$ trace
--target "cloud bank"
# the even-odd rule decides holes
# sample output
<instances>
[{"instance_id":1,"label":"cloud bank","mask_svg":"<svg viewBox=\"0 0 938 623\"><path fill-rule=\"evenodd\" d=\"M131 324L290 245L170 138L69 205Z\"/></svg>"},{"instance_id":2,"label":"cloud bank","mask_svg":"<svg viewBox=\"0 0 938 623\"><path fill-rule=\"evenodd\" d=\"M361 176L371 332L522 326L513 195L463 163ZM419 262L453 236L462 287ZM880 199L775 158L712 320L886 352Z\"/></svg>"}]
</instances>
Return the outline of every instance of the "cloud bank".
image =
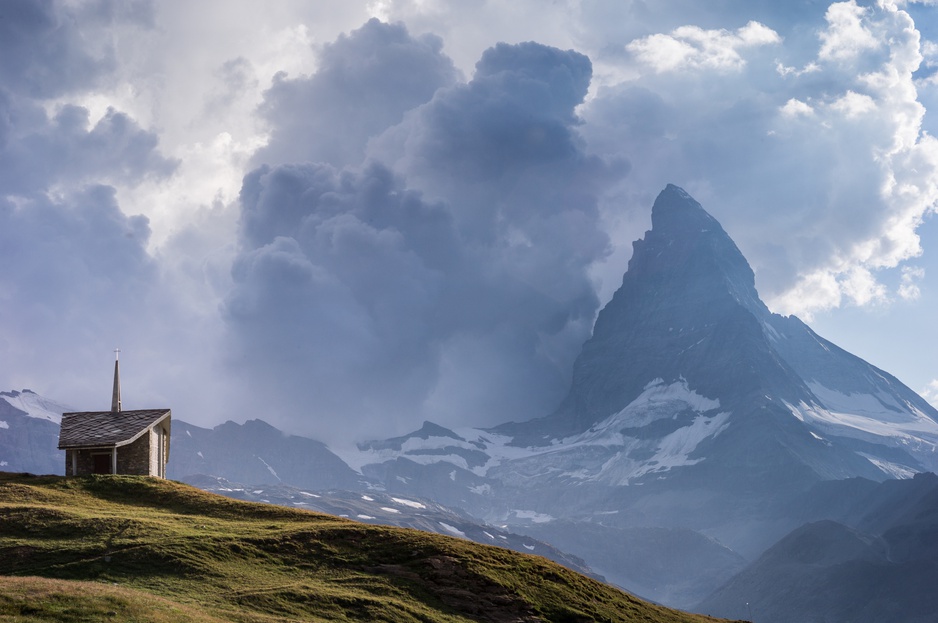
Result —
<instances>
[{"instance_id":1,"label":"cloud bank","mask_svg":"<svg viewBox=\"0 0 938 623\"><path fill-rule=\"evenodd\" d=\"M234 357L287 405L306 404L311 421L352 412L363 431L389 433L424 417L455 426L467 421L488 424L537 416L555 405L568 382L572 360L588 334L599 303L587 270L608 251L609 241L600 224L598 198L606 184L626 169L586 154L574 129L579 122L575 109L587 94L592 66L585 56L536 44L498 45L484 54L467 84L440 79L439 67L453 67L442 57L415 65L407 55L380 54L383 74L396 75L424 67L425 75L411 73L408 81L330 80L349 57L372 56L375 44L440 56L439 48L409 37L401 26L371 22L341 41L346 54L325 57L317 74L297 85L274 84L264 109L282 108L284 88L292 89L291 110L305 110L321 99L344 100L350 88L366 102L402 101L395 91L416 83L437 86L405 116L387 113L388 125L367 138L349 143L368 148L369 160L347 168L348 152L315 151L323 159L333 152L334 161L262 166L247 175L242 188L241 250L234 266L235 287L224 303L235 346ZM317 122L322 128L346 124L343 107L334 123L325 110ZM289 114L281 127L294 128Z\"/></svg>"}]
</instances>

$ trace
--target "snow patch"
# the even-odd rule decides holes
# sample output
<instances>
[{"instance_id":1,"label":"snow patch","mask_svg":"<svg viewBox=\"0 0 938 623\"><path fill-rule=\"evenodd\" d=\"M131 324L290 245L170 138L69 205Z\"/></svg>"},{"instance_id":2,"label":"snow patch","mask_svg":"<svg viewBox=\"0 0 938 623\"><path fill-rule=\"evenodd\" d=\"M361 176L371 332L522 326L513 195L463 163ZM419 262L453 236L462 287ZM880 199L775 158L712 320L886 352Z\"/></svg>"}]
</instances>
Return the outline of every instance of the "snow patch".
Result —
<instances>
[{"instance_id":1,"label":"snow patch","mask_svg":"<svg viewBox=\"0 0 938 623\"><path fill-rule=\"evenodd\" d=\"M397 509L389 507L381 507L381 511L382 510L386 512L396 514L400 513L401 512Z\"/></svg>"},{"instance_id":2,"label":"snow patch","mask_svg":"<svg viewBox=\"0 0 938 623\"><path fill-rule=\"evenodd\" d=\"M491 486L487 483L470 487L469 488L470 491L478 495L486 495L491 493Z\"/></svg>"},{"instance_id":3,"label":"snow patch","mask_svg":"<svg viewBox=\"0 0 938 623\"><path fill-rule=\"evenodd\" d=\"M768 338L772 342L778 343L782 338L781 334L772 326L767 322L763 320L763 325L764 333Z\"/></svg>"},{"instance_id":4,"label":"snow patch","mask_svg":"<svg viewBox=\"0 0 938 623\"><path fill-rule=\"evenodd\" d=\"M0 420L0 429L9 429L9 426L7 422L5 421Z\"/></svg>"},{"instance_id":5,"label":"snow patch","mask_svg":"<svg viewBox=\"0 0 938 623\"><path fill-rule=\"evenodd\" d=\"M513 510L511 511L517 519L530 521L533 523L545 523L555 520L552 516L528 510Z\"/></svg>"},{"instance_id":6,"label":"snow patch","mask_svg":"<svg viewBox=\"0 0 938 623\"><path fill-rule=\"evenodd\" d=\"M535 546L533 545L523 544L523 547L528 550L530 551L534 551L535 550Z\"/></svg>"},{"instance_id":7,"label":"snow patch","mask_svg":"<svg viewBox=\"0 0 938 623\"><path fill-rule=\"evenodd\" d=\"M274 477L278 479L278 481L281 480L278 475L276 471L262 458L258 456L257 458L262 462L267 469Z\"/></svg>"},{"instance_id":8,"label":"snow patch","mask_svg":"<svg viewBox=\"0 0 938 623\"><path fill-rule=\"evenodd\" d=\"M448 532L454 535L459 537L466 538L465 533L453 526L449 524L442 522L438 522L440 526L444 528Z\"/></svg>"},{"instance_id":9,"label":"snow patch","mask_svg":"<svg viewBox=\"0 0 938 623\"><path fill-rule=\"evenodd\" d=\"M816 382L812 382L807 385L825 408L831 411L851 414L894 423L906 422L916 419L914 415L901 405L891 396L883 392L877 392L877 394L861 393L845 393L828 388Z\"/></svg>"},{"instance_id":10,"label":"snow patch","mask_svg":"<svg viewBox=\"0 0 938 623\"><path fill-rule=\"evenodd\" d=\"M839 405L837 410L816 404L806 404L803 400L797 406L785 403L787 407L796 418L830 437L843 437L861 440L872 444L901 449L925 464L928 470L934 471L938 465L938 423L917 409L910 409L900 413L885 408L880 396L874 396L870 394L854 395L828 391L822 386L812 387L815 395L822 394L833 404ZM891 477L908 478L913 472L912 468L869 454L859 453Z\"/></svg>"},{"instance_id":11,"label":"snow patch","mask_svg":"<svg viewBox=\"0 0 938 623\"><path fill-rule=\"evenodd\" d=\"M804 422L809 422L820 428L836 430L838 434L868 439L868 436L907 439L917 438L926 439L933 444L938 441L938 423L920 412L905 412L901 414L881 408L880 414L863 408L871 406L869 400L874 398L868 394L863 396L858 396L854 405L861 408L851 409L843 403L836 409L814 404L809 405L803 402L796 406L785 404L795 417Z\"/></svg>"},{"instance_id":12,"label":"snow patch","mask_svg":"<svg viewBox=\"0 0 938 623\"><path fill-rule=\"evenodd\" d=\"M873 456L868 455L864 453L858 453L868 460L879 469L892 478L901 479L911 479L916 473L916 471L906 466L883 460Z\"/></svg>"},{"instance_id":13,"label":"snow patch","mask_svg":"<svg viewBox=\"0 0 938 623\"><path fill-rule=\"evenodd\" d=\"M320 498L322 496L304 491L300 491L299 494L304 496L316 498Z\"/></svg>"},{"instance_id":14,"label":"snow patch","mask_svg":"<svg viewBox=\"0 0 938 623\"><path fill-rule=\"evenodd\" d=\"M204 459L204 457L201 451L198 451L197 454L200 458Z\"/></svg>"},{"instance_id":15,"label":"snow patch","mask_svg":"<svg viewBox=\"0 0 938 623\"><path fill-rule=\"evenodd\" d=\"M483 534L487 536L489 539L494 540L495 540L495 537L493 535L486 531L483 531Z\"/></svg>"},{"instance_id":16,"label":"snow patch","mask_svg":"<svg viewBox=\"0 0 938 623\"><path fill-rule=\"evenodd\" d=\"M356 515L356 518L364 520L373 520L376 518L375 517L363 514L360 514Z\"/></svg>"},{"instance_id":17,"label":"snow patch","mask_svg":"<svg viewBox=\"0 0 938 623\"><path fill-rule=\"evenodd\" d=\"M426 505L419 502L401 498L392 497L391 499L396 503L413 508L418 509L426 509Z\"/></svg>"}]
</instances>

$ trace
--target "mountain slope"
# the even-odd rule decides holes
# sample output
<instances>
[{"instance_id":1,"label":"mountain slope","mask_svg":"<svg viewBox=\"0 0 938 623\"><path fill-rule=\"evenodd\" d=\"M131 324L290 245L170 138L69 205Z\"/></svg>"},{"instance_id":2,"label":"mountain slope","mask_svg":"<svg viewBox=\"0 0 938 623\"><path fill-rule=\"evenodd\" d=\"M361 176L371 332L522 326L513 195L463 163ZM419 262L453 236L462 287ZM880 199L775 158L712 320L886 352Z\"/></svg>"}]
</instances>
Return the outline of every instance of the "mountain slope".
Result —
<instances>
[{"instance_id":1,"label":"mountain slope","mask_svg":"<svg viewBox=\"0 0 938 623\"><path fill-rule=\"evenodd\" d=\"M238 621L339 620L364 621L608 621L689 622L709 619L654 606L540 558L442 536L402 529L370 526L314 513L227 499L176 483L148 478L115 476L74 478L13 476L6 474L0 478L0 574L115 583L130 590L154 594L221 619ZM19 604L20 614L31 615L46 604Z\"/></svg>"},{"instance_id":2,"label":"mountain slope","mask_svg":"<svg viewBox=\"0 0 938 623\"><path fill-rule=\"evenodd\" d=\"M748 613L742 605L748 602L756 619L768 623L822 622L839 623L873 623L881 621L900 621L914 623L934 621L938 610L938 595L934 590L934 581L938 574L938 478L933 474L920 474L910 480L884 482L853 497L853 504L833 513L839 520L825 519L803 525L784 537L744 570L698 605L698 610L725 616L742 616Z\"/></svg>"},{"instance_id":3,"label":"mountain slope","mask_svg":"<svg viewBox=\"0 0 938 623\"><path fill-rule=\"evenodd\" d=\"M26 388L22 391L0 392L0 470L13 470L41 474L64 474L65 461L64 452L57 450L57 444L61 414L69 408L44 398Z\"/></svg>"},{"instance_id":4,"label":"mountain slope","mask_svg":"<svg viewBox=\"0 0 938 623\"><path fill-rule=\"evenodd\" d=\"M315 489L363 489L362 479L322 443L308 438L286 434L263 421L255 419L239 424L229 421L210 429L202 428L177 419L173 422L171 458L167 466L169 478L180 479L196 474L221 476L233 481L257 484L287 484Z\"/></svg>"},{"instance_id":5,"label":"mountain slope","mask_svg":"<svg viewBox=\"0 0 938 623\"><path fill-rule=\"evenodd\" d=\"M366 523L410 528L464 538L487 545L495 545L519 552L539 555L563 565L567 568L602 581L582 560L564 553L545 542L482 523L466 514L428 500L413 500L375 491L365 493L339 490L312 492L286 485L249 486L210 476L191 476L184 481L205 491L247 501L257 501L325 513Z\"/></svg>"}]
</instances>

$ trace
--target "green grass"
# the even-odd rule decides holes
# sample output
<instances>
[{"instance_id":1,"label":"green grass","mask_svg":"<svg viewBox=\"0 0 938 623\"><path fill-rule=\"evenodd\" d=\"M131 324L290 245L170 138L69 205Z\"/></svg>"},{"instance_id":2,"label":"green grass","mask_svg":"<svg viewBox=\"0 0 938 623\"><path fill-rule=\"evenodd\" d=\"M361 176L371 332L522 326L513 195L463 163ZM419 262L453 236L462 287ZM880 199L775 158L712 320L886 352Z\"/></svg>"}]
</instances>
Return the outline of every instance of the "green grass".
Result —
<instances>
[{"instance_id":1,"label":"green grass","mask_svg":"<svg viewBox=\"0 0 938 623\"><path fill-rule=\"evenodd\" d=\"M366 525L307 511L232 500L174 482L143 477L95 476L80 478L40 477L0 473L0 622L67 621L199 622L376 621L426 622L507 621L639 621L651 623L701 622L714 620L654 606L541 558L439 535L398 528Z\"/></svg>"}]
</instances>

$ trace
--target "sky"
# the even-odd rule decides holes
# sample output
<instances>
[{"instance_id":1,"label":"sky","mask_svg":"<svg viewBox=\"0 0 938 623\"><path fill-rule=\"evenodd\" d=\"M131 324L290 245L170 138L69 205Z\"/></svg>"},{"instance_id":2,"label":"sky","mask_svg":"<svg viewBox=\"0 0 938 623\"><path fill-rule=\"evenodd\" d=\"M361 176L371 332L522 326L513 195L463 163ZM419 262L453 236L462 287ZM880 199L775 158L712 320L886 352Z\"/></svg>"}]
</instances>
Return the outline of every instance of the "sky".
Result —
<instances>
[{"instance_id":1,"label":"sky","mask_svg":"<svg viewBox=\"0 0 938 623\"><path fill-rule=\"evenodd\" d=\"M6 0L0 4L0 390L28 388L80 410L107 409L114 348L120 348L124 408L171 407L176 417L203 427L260 417L286 431L333 442L403 435L428 419L446 426L486 426L547 415L569 388L571 366L599 311L621 282L635 241L650 227L650 206L668 182L682 186L723 224L754 268L758 290L773 311L802 317L816 332L891 373L938 405L938 222L938 2L929 1L615 0L331 0L264 3L233 0Z\"/></svg>"}]
</instances>

